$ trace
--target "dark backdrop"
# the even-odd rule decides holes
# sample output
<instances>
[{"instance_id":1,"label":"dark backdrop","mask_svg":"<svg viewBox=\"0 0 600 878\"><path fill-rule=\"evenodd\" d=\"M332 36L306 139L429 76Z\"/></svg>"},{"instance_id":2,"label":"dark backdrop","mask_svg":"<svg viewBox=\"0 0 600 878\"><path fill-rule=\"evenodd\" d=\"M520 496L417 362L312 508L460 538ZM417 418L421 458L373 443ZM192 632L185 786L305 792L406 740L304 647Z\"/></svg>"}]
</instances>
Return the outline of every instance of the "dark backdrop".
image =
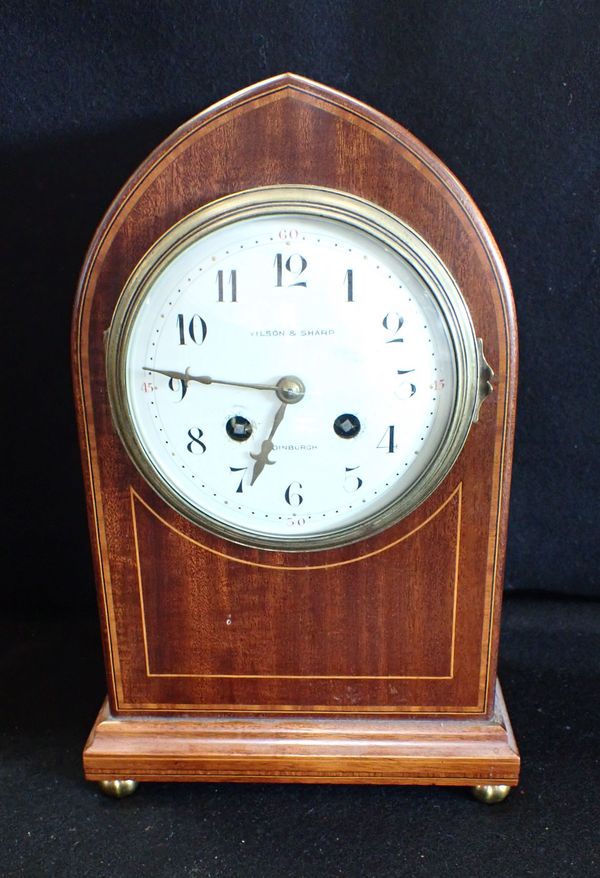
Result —
<instances>
[{"instance_id":1,"label":"dark backdrop","mask_svg":"<svg viewBox=\"0 0 600 878\"><path fill-rule=\"evenodd\" d=\"M600 0L395 0L223 2L8 0L0 10L2 317L3 535L9 549L0 591L0 874L8 878L111 878L116 875L270 878L380 878L508 875L581 878L598 875L599 753L597 709L600 631L598 608L600 559L595 505L598 497L598 201ZM131 798L115 804L82 780L81 749L105 691L70 383L69 318L79 269L94 229L120 185L153 148L186 118L243 86L285 70L304 74L366 101L404 124L437 153L471 191L498 240L513 282L521 331L521 382L507 576L500 671L523 759L521 784L502 805L487 809L457 789L200 784L146 784Z\"/></svg>"},{"instance_id":2,"label":"dark backdrop","mask_svg":"<svg viewBox=\"0 0 600 878\"><path fill-rule=\"evenodd\" d=\"M598 144L599 3L588 0L545 2L481 0L306 2L61 2L46 1L5 4L0 21L3 87L2 289L4 325L2 358L5 526L12 572L1 596L13 609L37 606L47 612L92 608L94 598L68 363L70 312L79 269L94 229L118 189L151 149L188 117L239 88L288 69L348 92L401 122L436 152L471 192L490 225L504 255L514 287L521 337L521 378L506 587L590 596L599 594L598 479Z\"/></svg>"}]
</instances>

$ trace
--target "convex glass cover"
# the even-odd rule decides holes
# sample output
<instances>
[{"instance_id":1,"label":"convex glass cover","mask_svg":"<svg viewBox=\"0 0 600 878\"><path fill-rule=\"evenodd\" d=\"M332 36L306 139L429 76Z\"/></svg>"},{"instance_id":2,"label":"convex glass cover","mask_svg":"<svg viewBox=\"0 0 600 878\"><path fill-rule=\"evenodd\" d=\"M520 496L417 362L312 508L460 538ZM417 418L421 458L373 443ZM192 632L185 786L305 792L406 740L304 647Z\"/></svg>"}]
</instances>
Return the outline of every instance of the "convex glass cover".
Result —
<instances>
[{"instance_id":1,"label":"convex glass cover","mask_svg":"<svg viewBox=\"0 0 600 878\"><path fill-rule=\"evenodd\" d=\"M469 312L455 281L431 247L402 221L370 203L344 193L308 186L260 188L230 196L196 211L169 230L142 259L122 292L109 332L107 347L108 384L113 415L119 434L138 469L168 504L200 526L240 543L274 549L305 550L345 544L373 534L414 510L446 476L466 439L476 406L478 375L477 345Z\"/></svg>"}]
</instances>

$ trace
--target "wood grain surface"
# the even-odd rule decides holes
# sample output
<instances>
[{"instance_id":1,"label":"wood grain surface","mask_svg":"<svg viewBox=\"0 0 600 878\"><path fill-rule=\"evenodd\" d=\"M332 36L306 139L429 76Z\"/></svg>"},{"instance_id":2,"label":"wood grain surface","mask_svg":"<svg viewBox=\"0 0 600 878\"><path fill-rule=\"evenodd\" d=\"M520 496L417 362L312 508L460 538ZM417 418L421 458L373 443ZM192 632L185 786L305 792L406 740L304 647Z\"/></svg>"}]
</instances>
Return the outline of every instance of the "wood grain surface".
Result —
<instances>
[{"instance_id":1,"label":"wood grain surface","mask_svg":"<svg viewBox=\"0 0 600 878\"><path fill-rule=\"evenodd\" d=\"M126 184L104 218L90 247L81 277L73 324L73 373L112 717L101 720L86 752L90 777L101 777L104 746L123 729L114 719L152 714L165 734L159 714L211 714L319 716L314 722L354 722L356 717L456 717L478 729L490 748L499 728L493 714L516 392L516 326L508 279L492 236L471 199L443 164L401 126L347 96L287 73L240 92L187 122L156 150ZM103 338L119 295L132 269L155 240L179 219L216 198L252 187L293 183L320 185L356 194L396 213L432 245L457 280L495 374L493 388L455 466L433 495L411 515L379 535L339 549L298 554L240 547L203 531L167 506L139 476L113 429L106 391ZM485 756L481 775L515 783L515 756L504 736L498 763ZM413 765L411 782L457 782L466 769L458 756L452 771ZM361 770L395 783L394 776L370 750ZM144 778L187 777L168 757L163 770L144 768ZM231 760L203 763L207 780L233 770ZM339 766L322 752L321 775L337 776ZM134 719L123 735L141 736L149 727ZM293 758L284 770L299 780L303 770ZM442 721L431 719L431 742L441 734ZM181 731L184 750L193 744ZM273 767L267 756L261 772Z\"/></svg>"},{"instance_id":2,"label":"wood grain surface","mask_svg":"<svg viewBox=\"0 0 600 878\"><path fill-rule=\"evenodd\" d=\"M456 785L498 784L516 785L520 761L499 688L495 714L489 719L456 720L452 722L438 720L358 719L244 718L114 718L105 702L84 751L85 774L89 781L131 777L140 781L205 781L404 784L433 784Z\"/></svg>"}]
</instances>

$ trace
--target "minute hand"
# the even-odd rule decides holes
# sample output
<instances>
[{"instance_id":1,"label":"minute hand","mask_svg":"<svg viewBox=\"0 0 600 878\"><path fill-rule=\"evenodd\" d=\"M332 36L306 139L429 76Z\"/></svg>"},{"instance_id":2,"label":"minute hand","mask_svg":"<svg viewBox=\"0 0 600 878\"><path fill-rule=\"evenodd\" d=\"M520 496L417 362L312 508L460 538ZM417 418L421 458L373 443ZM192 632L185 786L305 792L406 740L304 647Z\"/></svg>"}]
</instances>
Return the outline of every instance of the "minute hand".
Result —
<instances>
[{"instance_id":1,"label":"minute hand","mask_svg":"<svg viewBox=\"0 0 600 878\"><path fill-rule=\"evenodd\" d=\"M254 383L235 381L217 379L210 376L197 376L190 374L189 366L184 372L172 370L165 370L152 367L142 367L146 371L160 374L173 379L177 379L185 383L192 382L200 383L205 385L216 384L254 389L278 391L278 386L271 384Z\"/></svg>"}]
</instances>

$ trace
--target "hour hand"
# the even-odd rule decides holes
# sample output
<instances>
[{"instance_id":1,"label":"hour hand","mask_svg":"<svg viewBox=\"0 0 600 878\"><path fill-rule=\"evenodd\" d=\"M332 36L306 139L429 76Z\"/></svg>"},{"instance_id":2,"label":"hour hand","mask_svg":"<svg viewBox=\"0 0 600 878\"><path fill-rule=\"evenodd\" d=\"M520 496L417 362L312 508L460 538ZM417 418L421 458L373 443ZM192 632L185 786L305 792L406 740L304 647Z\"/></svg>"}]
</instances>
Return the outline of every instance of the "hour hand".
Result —
<instances>
[{"instance_id":1,"label":"hour hand","mask_svg":"<svg viewBox=\"0 0 600 878\"><path fill-rule=\"evenodd\" d=\"M262 472L266 465L271 465L276 462L269 459L269 453L273 450L274 446L272 439L283 419L288 403L282 402L276 413L269 435L261 444L261 448L258 454L250 453L250 456L255 460L250 485L253 485Z\"/></svg>"}]
</instances>

